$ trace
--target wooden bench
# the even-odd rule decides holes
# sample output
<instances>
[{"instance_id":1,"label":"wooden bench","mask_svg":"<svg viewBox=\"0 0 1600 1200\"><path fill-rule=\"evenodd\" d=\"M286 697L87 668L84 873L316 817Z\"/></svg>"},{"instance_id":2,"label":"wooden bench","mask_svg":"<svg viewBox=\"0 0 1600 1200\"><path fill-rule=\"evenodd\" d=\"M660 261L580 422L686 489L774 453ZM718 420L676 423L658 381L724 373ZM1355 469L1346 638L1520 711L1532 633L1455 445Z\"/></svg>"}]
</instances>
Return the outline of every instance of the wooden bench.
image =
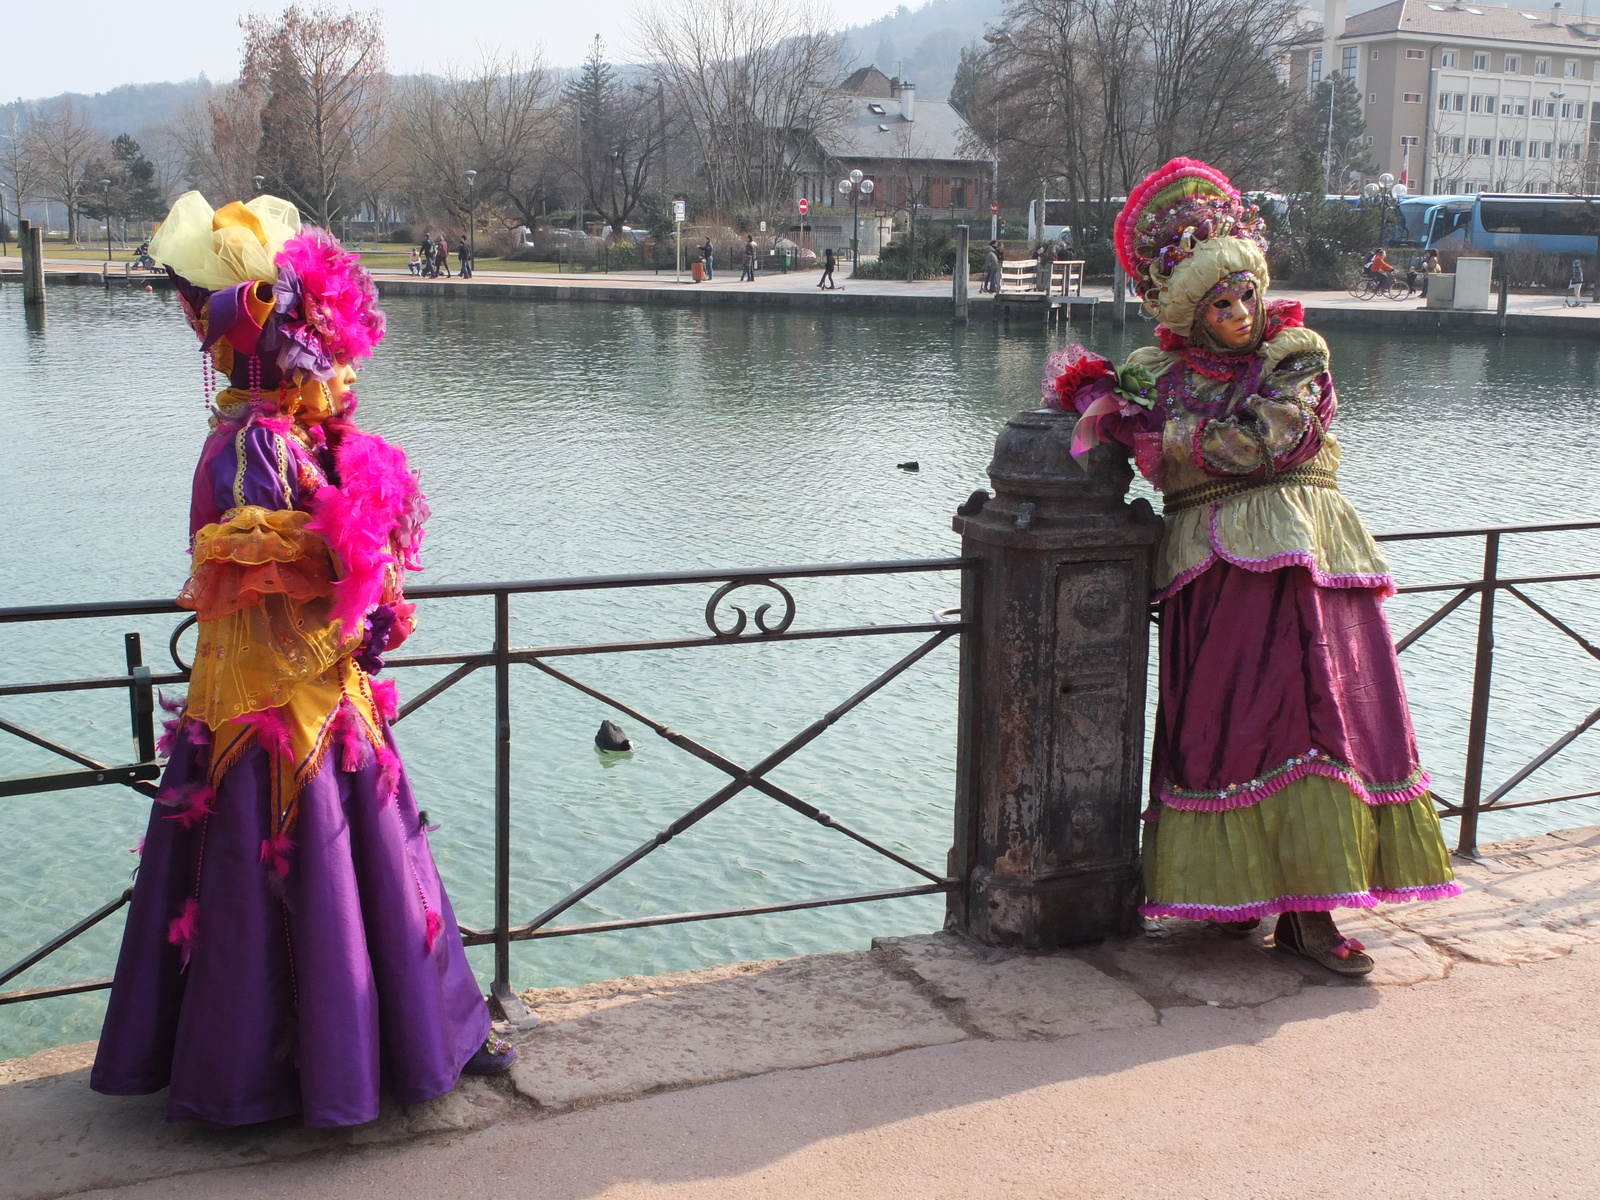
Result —
<instances>
[{"instance_id":1,"label":"wooden bench","mask_svg":"<svg viewBox=\"0 0 1600 1200\"><path fill-rule=\"evenodd\" d=\"M1001 270L1000 295L1030 295L1045 298L1053 296L1081 296L1084 260L1058 260L1053 263L1047 292L1041 293L1038 286L1038 259L1004 261Z\"/></svg>"}]
</instances>

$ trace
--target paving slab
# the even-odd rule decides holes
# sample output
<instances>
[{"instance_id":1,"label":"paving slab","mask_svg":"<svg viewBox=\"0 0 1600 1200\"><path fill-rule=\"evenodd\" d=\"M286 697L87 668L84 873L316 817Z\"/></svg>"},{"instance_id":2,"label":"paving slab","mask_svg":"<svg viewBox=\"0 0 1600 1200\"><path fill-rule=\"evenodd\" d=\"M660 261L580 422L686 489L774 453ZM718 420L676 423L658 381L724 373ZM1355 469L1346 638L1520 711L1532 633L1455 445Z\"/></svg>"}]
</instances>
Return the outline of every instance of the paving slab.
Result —
<instances>
[{"instance_id":1,"label":"paving slab","mask_svg":"<svg viewBox=\"0 0 1600 1200\"><path fill-rule=\"evenodd\" d=\"M1454 859L1457 878L1464 890L1461 896L1443 901L1382 909L1383 920L1426 939L1433 946L1463 960L1506 966L1566 956L1579 946L1600 941L1600 825L1502 842L1484 847L1479 859Z\"/></svg>"},{"instance_id":2,"label":"paving slab","mask_svg":"<svg viewBox=\"0 0 1600 1200\"><path fill-rule=\"evenodd\" d=\"M950 1010L952 1018L981 1035L1002 1040L1060 1039L1095 1031L1155 1025L1159 1018L1154 1008L1131 988L1070 954L1029 954L979 947L949 932L918 936L874 939L873 947L891 966Z\"/></svg>"},{"instance_id":3,"label":"paving slab","mask_svg":"<svg viewBox=\"0 0 1600 1200\"><path fill-rule=\"evenodd\" d=\"M631 978L577 988L536 990L522 993L543 1024L516 1037L521 1057L510 1073L517 1092L545 1108L559 1109L790 1068L806 1067L961 1040L969 1034L909 981L891 972L870 950L739 964L667 976Z\"/></svg>"},{"instance_id":4,"label":"paving slab","mask_svg":"<svg viewBox=\"0 0 1600 1200\"><path fill-rule=\"evenodd\" d=\"M233 1129L212 1129L193 1123L170 1125L165 1120L166 1092L137 1097L106 1097L90 1091L86 1061L63 1073L46 1074L50 1060L38 1055L22 1060L0 1084L0 1198L7 1200L37 1200L131 1183L372 1144L410 1141L422 1135L481 1129L506 1117L518 1105L505 1086L481 1079L465 1079L455 1091L428 1104L410 1107L386 1104L376 1122L343 1129L306 1129L294 1118ZM83 1045L43 1053L63 1063L92 1058L94 1042Z\"/></svg>"},{"instance_id":5,"label":"paving slab","mask_svg":"<svg viewBox=\"0 0 1600 1200\"><path fill-rule=\"evenodd\" d=\"M1204 1004L1228 1008L1258 1005L1299 992L1305 977L1290 960L1269 948L1266 939L1273 925L1269 920L1248 936L1231 935L1206 922L1173 919L1160 922L1160 935L1107 942L1101 948L1080 950L1079 954L1128 982L1140 994L1160 1008L1185 1004Z\"/></svg>"}]
</instances>

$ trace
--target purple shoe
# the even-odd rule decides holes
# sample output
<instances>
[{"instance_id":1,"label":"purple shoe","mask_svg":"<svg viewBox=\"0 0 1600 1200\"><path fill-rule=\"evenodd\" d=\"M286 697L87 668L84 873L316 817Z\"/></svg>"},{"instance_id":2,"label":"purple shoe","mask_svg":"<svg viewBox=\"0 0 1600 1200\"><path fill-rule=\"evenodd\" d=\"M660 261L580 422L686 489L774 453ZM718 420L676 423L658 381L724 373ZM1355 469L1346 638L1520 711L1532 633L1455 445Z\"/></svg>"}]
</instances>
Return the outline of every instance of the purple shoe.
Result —
<instances>
[{"instance_id":1,"label":"purple shoe","mask_svg":"<svg viewBox=\"0 0 1600 1200\"><path fill-rule=\"evenodd\" d=\"M508 1070L518 1057L518 1052L510 1042L495 1035L491 1034L483 1045L462 1068L462 1074L481 1076L496 1074Z\"/></svg>"}]
</instances>

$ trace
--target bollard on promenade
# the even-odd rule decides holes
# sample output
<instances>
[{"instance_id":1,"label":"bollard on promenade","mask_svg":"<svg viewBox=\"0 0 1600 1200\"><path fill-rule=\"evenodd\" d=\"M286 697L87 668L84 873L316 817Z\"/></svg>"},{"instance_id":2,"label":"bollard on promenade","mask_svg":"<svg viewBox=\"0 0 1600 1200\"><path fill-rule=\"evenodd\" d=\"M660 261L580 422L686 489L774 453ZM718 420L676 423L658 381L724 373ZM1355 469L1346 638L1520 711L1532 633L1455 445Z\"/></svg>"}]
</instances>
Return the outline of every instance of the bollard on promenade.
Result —
<instances>
[{"instance_id":1,"label":"bollard on promenade","mask_svg":"<svg viewBox=\"0 0 1600 1200\"><path fill-rule=\"evenodd\" d=\"M1101 445L1080 465L1069 455L1075 416L1043 408L1015 414L998 438L989 471L995 495L975 494L954 519L964 555L980 561L964 575L963 615L975 625L963 648L955 815L956 833L949 870L959 883L948 899L947 927L986 944L1047 949L1133 930L1140 891L1139 839L1152 549L1161 534L1161 520L1145 501L1125 502L1132 471L1124 457Z\"/></svg>"},{"instance_id":2,"label":"bollard on promenade","mask_svg":"<svg viewBox=\"0 0 1600 1200\"><path fill-rule=\"evenodd\" d=\"M952 288L954 313L953 322L959 324L969 324L969 226L962 224L956 227L956 245L953 267Z\"/></svg>"}]
</instances>

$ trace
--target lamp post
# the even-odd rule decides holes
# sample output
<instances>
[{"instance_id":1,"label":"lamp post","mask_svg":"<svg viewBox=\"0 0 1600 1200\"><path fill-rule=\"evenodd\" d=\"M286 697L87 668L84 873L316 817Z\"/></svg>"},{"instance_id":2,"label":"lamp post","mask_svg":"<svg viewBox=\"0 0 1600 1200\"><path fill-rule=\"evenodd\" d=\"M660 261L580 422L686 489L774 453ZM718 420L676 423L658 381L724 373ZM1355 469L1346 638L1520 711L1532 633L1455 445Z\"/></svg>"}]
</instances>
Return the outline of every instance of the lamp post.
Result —
<instances>
[{"instance_id":1,"label":"lamp post","mask_svg":"<svg viewBox=\"0 0 1600 1200\"><path fill-rule=\"evenodd\" d=\"M852 259L852 277L854 276L859 259L859 200L864 196L870 197L875 192L875 184L873 180L865 178L860 170L852 170L847 178L839 181L838 190L841 195L850 198L852 206L852 237L851 241Z\"/></svg>"},{"instance_id":2,"label":"lamp post","mask_svg":"<svg viewBox=\"0 0 1600 1200\"><path fill-rule=\"evenodd\" d=\"M468 188L468 250L467 265L465 269L466 277L470 279L475 260L475 182L477 171L469 169L465 171Z\"/></svg>"},{"instance_id":3,"label":"lamp post","mask_svg":"<svg viewBox=\"0 0 1600 1200\"><path fill-rule=\"evenodd\" d=\"M265 177L260 174L255 174L252 177L256 195L261 195Z\"/></svg>"},{"instance_id":4,"label":"lamp post","mask_svg":"<svg viewBox=\"0 0 1600 1200\"><path fill-rule=\"evenodd\" d=\"M103 201L103 210L105 226L108 263L112 261L112 234L110 222L111 214L109 204L109 198L112 181L107 179L102 181Z\"/></svg>"},{"instance_id":5,"label":"lamp post","mask_svg":"<svg viewBox=\"0 0 1600 1200\"><path fill-rule=\"evenodd\" d=\"M1380 224L1379 241L1380 247L1386 238L1389 210L1392 203L1397 213L1399 202L1409 195L1409 189L1404 183L1398 182L1392 174L1385 172L1375 181L1366 183L1362 189L1362 195L1368 201L1378 204L1380 211Z\"/></svg>"}]
</instances>

